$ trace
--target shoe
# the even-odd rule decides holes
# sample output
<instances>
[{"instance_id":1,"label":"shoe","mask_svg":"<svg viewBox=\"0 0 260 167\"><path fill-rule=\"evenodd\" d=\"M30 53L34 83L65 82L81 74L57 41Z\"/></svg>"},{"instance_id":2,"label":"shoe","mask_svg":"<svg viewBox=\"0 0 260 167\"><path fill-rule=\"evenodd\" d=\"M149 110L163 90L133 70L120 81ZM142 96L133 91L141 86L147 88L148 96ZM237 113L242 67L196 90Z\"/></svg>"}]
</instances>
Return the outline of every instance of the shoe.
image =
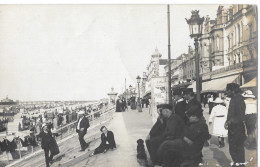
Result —
<instances>
[{"instance_id":1,"label":"shoe","mask_svg":"<svg viewBox=\"0 0 260 167\"><path fill-rule=\"evenodd\" d=\"M85 149L89 147L89 145L88 143L85 147Z\"/></svg>"},{"instance_id":2,"label":"shoe","mask_svg":"<svg viewBox=\"0 0 260 167\"><path fill-rule=\"evenodd\" d=\"M90 153L92 154L89 154L89 158L90 157L94 156L94 153Z\"/></svg>"},{"instance_id":3,"label":"shoe","mask_svg":"<svg viewBox=\"0 0 260 167\"><path fill-rule=\"evenodd\" d=\"M81 152L85 151L85 149L81 149L81 150L78 151Z\"/></svg>"},{"instance_id":4,"label":"shoe","mask_svg":"<svg viewBox=\"0 0 260 167\"><path fill-rule=\"evenodd\" d=\"M106 153L107 152L106 148L103 153Z\"/></svg>"}]
</instances>

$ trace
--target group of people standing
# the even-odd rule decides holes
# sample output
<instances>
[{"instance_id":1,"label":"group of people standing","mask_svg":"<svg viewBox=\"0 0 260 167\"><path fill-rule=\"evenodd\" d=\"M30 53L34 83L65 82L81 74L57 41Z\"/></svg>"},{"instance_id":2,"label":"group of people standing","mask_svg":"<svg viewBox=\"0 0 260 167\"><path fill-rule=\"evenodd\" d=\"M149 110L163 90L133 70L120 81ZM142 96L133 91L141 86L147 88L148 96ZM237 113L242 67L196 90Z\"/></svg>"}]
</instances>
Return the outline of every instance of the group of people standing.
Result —
<instances>
[{"instance_id":1,"label":"group of people standing","mask_svg":"<svg viewBox=\"0 0 260 167\"><path fill-rule=\"evenodd\" d=\"M52 132L51 131L51 124L47 123L43 123L41 132L36 136L40 138L41 138L41 146L44 151L45 155L45 157L46 167L50 167L49 166L53 161L53 156L59 153L59 149L54 136ZM78 133L78 137L81 149L78 151L83 152L89 147L89 143L86 142L84 138L87 133L88 129L90 126L88 118L85 111L81 109L78 113L78 120L76 124L76 132ZM94 151L90 156L92 156L96 154L103 153L107 152L108 150L112 150L116 148L116 143L115 141L113 132L108 130L105 126L100 127L101 135L101 143Z\"/></svg>"},{"instance_id":2,"label":"group of people standing","mask_svg":"<svg viewBox=\"0 0 260 167\"><path fill-rule=\"evenodd\" d=\"M121 98L119 97L116 102L116 112L124 112L127 108L128 110L127 106L127 103L124 97Z\"/></svg>"},{"instance_id":3,"label":"group of people standing","mask_svg":"<svg viewBox=\"0 0 260 167\"><path fill-rule=\"evenodd\" d=\"M147 149L150 154L151 160L154 165L173 166L186 166L198 166L203 157L202 152L203 145L207 145L206 143L210 136L206 122L200 102L196 100L195 95L192 89L188 88L183 90L177 90L173 92L173 105L165 104L161 104L157 105L158 118L156 123L153 126L146 140ZM251 90L247 90L242 95L238 84L232 83L226 85L226 95L229 100L225 101L220 98L212 99L212 110L209 119L209 126L214 122L212 135L218 137L219 143L219 149L225 146L224 138L228 136L229 146L229 151L233 161L233 166L245 166L245 156L244 143L246 139L246 131L248 140L247 145L255 148L256 144L256 126L257 110L256 106L257 102Z\"/></svg>"}]
</instances>

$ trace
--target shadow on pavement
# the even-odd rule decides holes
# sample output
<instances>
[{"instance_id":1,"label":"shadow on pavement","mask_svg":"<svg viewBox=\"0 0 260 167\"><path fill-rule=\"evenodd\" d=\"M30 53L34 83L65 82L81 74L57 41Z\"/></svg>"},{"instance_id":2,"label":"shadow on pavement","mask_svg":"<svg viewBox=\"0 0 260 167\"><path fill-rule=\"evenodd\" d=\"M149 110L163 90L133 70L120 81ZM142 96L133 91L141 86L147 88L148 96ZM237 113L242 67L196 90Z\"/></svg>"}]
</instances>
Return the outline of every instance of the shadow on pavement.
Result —
<instances>
[{"instance_id":1,"label":"shadow on pavement","mask_svg":"<svg viewBox=\"0 0 260 167\"><path fill-rule=\"evenodd\" d=\"M210 140L210 144L213 145L219 146L217 145L219 145L218 138L214 136L212 136Z\"/></svg>"},{"instance_id":2,"label":"shadow on pavement","mask_svg":"<svg viewBox=\"0 0 260 167\"><path fill-rule=\"evenodd\" d=\"M210 148L210 149L213 153L213 159L217 160L217 162L218 162L220 166L225 167L230 166L231 161L227 158L224 152L219 150L220 149L214 148Z\"/></svg>"}]
</instances>

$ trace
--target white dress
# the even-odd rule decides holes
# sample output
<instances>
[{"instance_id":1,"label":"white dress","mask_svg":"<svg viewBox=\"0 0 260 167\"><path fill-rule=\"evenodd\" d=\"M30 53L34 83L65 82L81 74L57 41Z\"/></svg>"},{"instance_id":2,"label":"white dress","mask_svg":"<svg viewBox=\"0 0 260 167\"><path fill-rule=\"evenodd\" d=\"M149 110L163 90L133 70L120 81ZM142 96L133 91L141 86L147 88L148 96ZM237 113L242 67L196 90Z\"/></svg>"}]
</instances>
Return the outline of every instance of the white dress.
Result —
<instances>
[{"instance_id":1,"label":"white dress","mask_svg":"<svg viewBox=\"0 0 260 167\"><path fill-rule=\"evenodd\" d=\"M211 114L209 118L209 122L213 122L212 121L214 118L213 130L212 135L222 137L226 137L228 136L228 132L224 127L224 125L227 119L227 115L228 111L226 107L222 105L219 104L214 107L213 108Z\"/></svg>"}]
</instances>

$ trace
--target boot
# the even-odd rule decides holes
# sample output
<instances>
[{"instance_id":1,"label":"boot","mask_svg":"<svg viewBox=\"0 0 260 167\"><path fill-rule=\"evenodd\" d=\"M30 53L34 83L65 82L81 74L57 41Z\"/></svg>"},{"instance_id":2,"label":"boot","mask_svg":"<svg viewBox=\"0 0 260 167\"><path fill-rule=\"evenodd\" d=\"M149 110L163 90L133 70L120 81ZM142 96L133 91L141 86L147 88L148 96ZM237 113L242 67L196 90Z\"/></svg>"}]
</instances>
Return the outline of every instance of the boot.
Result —
<instances>
[{"instance_id":1,"label":"boot","mask_svg":"<svg viewBox=\"0 0 260 167\"><path fill-rule=\"evenodd\" d=\"M222 137L221 140L222 147L225 147L224 137Z\"/></svg>"}]
</instances>

